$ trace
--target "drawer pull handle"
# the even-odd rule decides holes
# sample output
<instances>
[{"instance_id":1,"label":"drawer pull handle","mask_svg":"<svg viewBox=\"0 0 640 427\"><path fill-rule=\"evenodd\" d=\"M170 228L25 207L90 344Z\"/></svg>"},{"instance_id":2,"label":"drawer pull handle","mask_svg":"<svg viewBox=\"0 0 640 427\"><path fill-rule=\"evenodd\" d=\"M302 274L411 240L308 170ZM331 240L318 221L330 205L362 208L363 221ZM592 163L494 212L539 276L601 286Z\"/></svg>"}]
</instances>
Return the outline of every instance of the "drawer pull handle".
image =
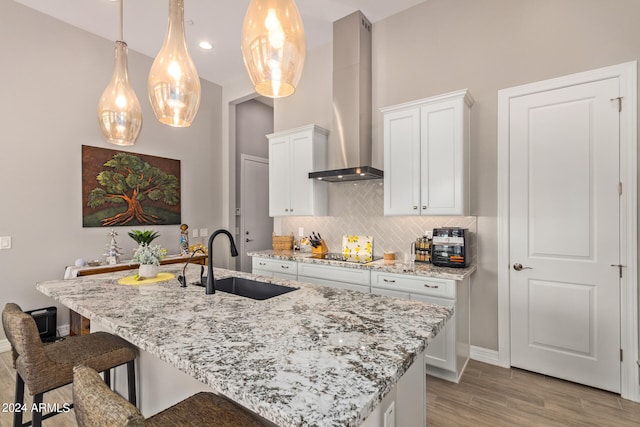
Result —
<instances>
[{"instance_id":1,"label":"drawer pull handle","mask_svg":"<svg viewBox=\"0 0 640 427\"><path fill-rule=\"evenodd\" d=\"M395 280L389 279L384 278L383 281L387 283L395 283Z\"/></svg>"},{"instance_id":2,"label":"drawer pull handle","mask_svg":"<svg viewBox=\"0 0 640 427\"><path fill-rule=\"evenodd\" d=\"M259 265L264 266L267 264L263 262L259 262Z\"/></svg>"},{"instance_id":3,"label":"drawer pull handle","mask_svg":"<svg viewBox=\"0 0 640 427\"><path fill-rule=\"evenodd\" d=\"M424 284L424 287L428 288L437 289L439 288L439 285L434 285Z\"/></svg>"},{"instance_id":4,"label":"drawer pull handle","mask_svg":"<svg viewBox=\"0 0 640 427\"><path fill-rule=\"evenodd\" d=\"M289 269L289 266L281 265L281 268L285 269Z\"/></svg>"}]
</instances>

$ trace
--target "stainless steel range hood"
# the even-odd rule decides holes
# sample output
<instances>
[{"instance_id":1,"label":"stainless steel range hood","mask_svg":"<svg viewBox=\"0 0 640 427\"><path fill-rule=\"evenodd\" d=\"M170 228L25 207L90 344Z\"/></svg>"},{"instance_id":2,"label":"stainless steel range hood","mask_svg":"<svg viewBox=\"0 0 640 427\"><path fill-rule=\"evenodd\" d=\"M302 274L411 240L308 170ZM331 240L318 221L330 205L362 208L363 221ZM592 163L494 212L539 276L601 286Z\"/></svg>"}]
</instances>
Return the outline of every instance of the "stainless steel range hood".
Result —
<instances>
[{"instance_id":1,"label":"stainless steel range hood","mask_svg":"<svg viewBox=\"0 0 640 427\"><path fill-rule=\"evenodd\" d=\"M361 12L357 11L333 23L333 128L329 136L329 164L333 169L325 171L309 173L309 178L318 179L330 182L339 182L383 178L383 171L372 167L372 50L371 23Z\"/></svg>"}]
</instances>

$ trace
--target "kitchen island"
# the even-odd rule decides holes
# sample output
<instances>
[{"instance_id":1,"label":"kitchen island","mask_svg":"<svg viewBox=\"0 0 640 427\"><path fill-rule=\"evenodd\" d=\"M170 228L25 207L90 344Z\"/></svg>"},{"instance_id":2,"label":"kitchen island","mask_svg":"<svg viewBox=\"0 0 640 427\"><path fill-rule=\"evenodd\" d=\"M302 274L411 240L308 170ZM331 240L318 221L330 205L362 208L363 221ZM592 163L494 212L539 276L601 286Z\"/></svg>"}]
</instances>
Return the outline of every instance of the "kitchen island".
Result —
<instances>
[{"instance_id":1,"label":"kitchen island","mask_svg":"<svg viewBox=\"0 0 640 427\"><path fill-rule=\"evenodd\" d=\"M425 396L424 364L413 362L422 358L426 347L451 316L453 310L447 307L272 278L269 282L300 289L262 302L222 292L206 296L203 288L195 286L181 288L175 279L163 283L135 286L120 285L117 280L133 273L129 271L38 283L37 289L52 298L88 318L95 324L122 337L142 350L138 365L142 411L146 416L159 408L145 409L144 396L151 396L154 390L145 390L146 376L153 377L165 393L172 393L180 385L166 379L166 366L172 367L197 380L211 390L227 397L279 426L382 426L383 413L394 401L397 412L420 414L402 425L424 426ZM231 276L253 278L249 274L214 268L215 279ZM161 372L152 372L145 364L149 355L164 362ZM187 281L192 282L199 276L200 266L188 266ZM162 266L160 271L181 274L181 267Z\"/></svg>"}]
</instances>

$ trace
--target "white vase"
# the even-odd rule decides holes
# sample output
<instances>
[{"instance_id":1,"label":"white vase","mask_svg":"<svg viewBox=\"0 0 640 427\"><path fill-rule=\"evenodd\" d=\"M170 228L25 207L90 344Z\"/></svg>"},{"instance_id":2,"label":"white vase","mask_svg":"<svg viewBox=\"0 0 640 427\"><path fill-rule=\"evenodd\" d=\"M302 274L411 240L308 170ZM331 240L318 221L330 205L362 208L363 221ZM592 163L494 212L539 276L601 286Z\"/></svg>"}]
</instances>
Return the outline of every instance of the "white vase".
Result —
<instances>
[{"instance_id":1,"label":"white vase","mask_svg":"<svg viewBox=\"0 0 640 427\"><path fill-rule=\"evenodd\" d=\"M147 279L155 278L158 274L158 266L154 265L143 264L139 266L139 276L144 278Z\"/></svg>"}]
</instances>

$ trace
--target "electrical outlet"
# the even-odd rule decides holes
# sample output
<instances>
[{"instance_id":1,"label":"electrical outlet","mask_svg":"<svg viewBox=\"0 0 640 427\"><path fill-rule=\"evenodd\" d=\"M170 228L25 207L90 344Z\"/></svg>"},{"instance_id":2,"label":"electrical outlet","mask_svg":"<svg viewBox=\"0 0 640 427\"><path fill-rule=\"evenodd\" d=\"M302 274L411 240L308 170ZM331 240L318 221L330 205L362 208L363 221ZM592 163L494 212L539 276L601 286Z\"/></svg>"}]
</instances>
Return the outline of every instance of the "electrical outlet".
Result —
<instances>
[{"instance_id":1,"label":"electrical outlet","mask_svg":"<svg viewBox=\"0 0 640 427\"><path fill-rule=\"evenodd\" d=\"M11 236L1 236L0 239L0 249L4 250L5 249L11 249Z\"/></svg>"},{"instance_id":2,"label":"electrical outlet","mask_svg":"<svg viewBox=\"0 0 640 427\"><path fill-rule=\"evenodd\" d=\"M395 400L394 402L393 400L384 413L384 427L395 427Z\"/></svg>"},{"instance_id":3,"label":"electrical outlet","mask_svg":"<svg viewBox=\"0 0 640 427\"><path fill-rule=\"evenodd\" d=\"M199 234L198 229L193 229L192 232L192 237L195 238L199 237Z\"/></svg>"},{"instance_id":4,"label":"electrical outlet","mask_svg":"<svg viewBox=\"0 0 640 427\"><path fill-rule=\"evenodd\" d=\"M207 237L208 235L208 229L206 228L200 228L200 237Z\"/></svg>"},{"instance_id":5,"label":"electrical outlet","mask_svg":"<svg viewBox=\"0 0 640 427\"><path fill-rule=\"evenodd\" d=\"M304 237L304 229L303 227L299 227L298 234L299 237Z\"/></svg>"}]
</instances>

